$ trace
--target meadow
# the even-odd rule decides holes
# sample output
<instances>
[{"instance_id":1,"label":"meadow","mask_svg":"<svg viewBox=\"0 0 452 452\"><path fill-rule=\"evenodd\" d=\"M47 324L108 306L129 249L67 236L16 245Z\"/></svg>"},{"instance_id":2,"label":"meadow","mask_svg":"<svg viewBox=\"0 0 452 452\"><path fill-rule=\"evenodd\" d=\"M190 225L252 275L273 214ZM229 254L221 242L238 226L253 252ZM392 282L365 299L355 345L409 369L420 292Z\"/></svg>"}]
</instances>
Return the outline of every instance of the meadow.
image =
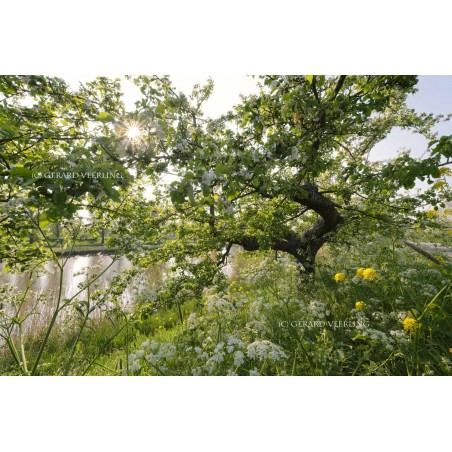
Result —
<instances>
[{"instance_id":1,"label":"meadow","mask_svg":"<svg viewBox=\"0 0 452 452\"><path fill-rule=\"evenodd\" d=\"M346 249L342 246L329 245L318 259L318 267L315 280L305 284L298 283L296 263L288 257L270 252L240 252L234 258L234 273L204 290L201 298L190 298L178 305L158 298L164 291L164 283L141 294L127 313L110 308L103 317L87 318L83 330L77 312L61 327L52 332L37 371L38 375L343 375L452 375L452 309L450 289L451 269L450 259L446 254L436 253L429 258L408 247L400 237L388 237L376 232L366 238L365 243L358 239ZM4 376L21 374L11 355L2 350L0 371ZM34 361L45 331L25 340L29 360ZM451 246L450 236L443 230L425 238Z\"/></svg>"},{"instance_id":2,"label":"meadow","mask_svg":"<svg viewBox=\"0 0 452 452\"><path fill-rule=\"evenodd\" d=\"M212 78L186 92L179 90L169 76L143 75L112 78L102 76L73 85L60 77L9 75L0 76L0 374L13 375L450 375L452 340L450 290L452 135L445 135L452 113L431 113L412 106L423 86L440 89L434 78L409 75L257 75L254 92L240 96L216 118L208 114L207 103L215 90ZM421 151L409 148L410 140L390 141L393 133L420 138ZM135 103L126 102L127 91L134 93Z\"/></svg>"}]
</instances>

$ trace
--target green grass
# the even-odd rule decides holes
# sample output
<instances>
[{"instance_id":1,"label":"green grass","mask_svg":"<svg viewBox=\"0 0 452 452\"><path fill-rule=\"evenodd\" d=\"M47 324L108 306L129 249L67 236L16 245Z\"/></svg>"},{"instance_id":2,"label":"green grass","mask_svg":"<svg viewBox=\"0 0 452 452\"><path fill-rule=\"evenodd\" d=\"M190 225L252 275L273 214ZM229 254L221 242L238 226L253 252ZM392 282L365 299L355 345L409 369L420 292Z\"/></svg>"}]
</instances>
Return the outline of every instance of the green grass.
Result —
<instances>
[{"instance_id":1,"label":"green grass","mask_svg":"<svg viewBox=\"0 0 452 452\"><path fill-rule=\"evenodd\" d=\"M297 284L297 270L292 260L262 253L241 253L235 258L233 279L206 289L201 299L190 299L181 305L184 321L181 326L177 306L156 305L154 301L141 299L138 309L125 328L124 318L111 316L91 320L81 336L71 366L70 375L255 375L452 375L452 301L449 286L451 279L451 266L446 257L445 265L437 265L403 245L402 241L375 235L356 247L347 250L330 247L319 258L316 279L313 283ZM43 375L63 375L68 354L74 344L77 328L74 324L64 330L56 329L52 334L37 373ZM0 374L18 374L13 361L3 352L0 362ZM28 360L32 363L42 337L38 335L27 340ZM372 268L378 276L367 280L356 275L358 268ZM411 317L416 326L406 331L403 320ZM345 273L345 281L335 282L335 273Z\"/></svg>"}]
</instances>

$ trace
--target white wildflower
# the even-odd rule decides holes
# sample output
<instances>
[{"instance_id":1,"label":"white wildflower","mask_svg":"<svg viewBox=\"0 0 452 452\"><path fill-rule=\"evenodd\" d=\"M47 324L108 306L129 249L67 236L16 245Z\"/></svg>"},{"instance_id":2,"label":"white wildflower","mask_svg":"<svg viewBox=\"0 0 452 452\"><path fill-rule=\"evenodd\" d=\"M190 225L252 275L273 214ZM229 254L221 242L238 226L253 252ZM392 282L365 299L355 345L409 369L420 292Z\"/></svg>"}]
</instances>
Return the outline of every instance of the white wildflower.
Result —
<instances>
[{"instance_id":1,"label":"white wildflower","mask_svg":"<svg viewBox=\"0 0 452 452\"><path fill-rule=\"evenodd\" d=\"M233 307L232 303L230 301L226 300L215 294L209 297L206 302L206 307L208 312L211 313L220 311L221 312L225 312L229 311L234 308Z\"/></svg>"},{"instance_id":2,"label":"white wildflower","mask_svg":"<svg viewBox=\"0 0 452 452\"><path fill-rule=\"evenodd\" d=\"M188 317L186 321L186 325L188 329L193 329L197 327L199 322L198 323L198 318L196 314L197 313L191 313L189 317Z\"/></svg>"},{"instance_id":3,"label":"white wildflower","mask_svg":"<svg viewBox=\"0 0 452 452\"><path fill-rule=\"evenodd\" d=\"M234 354L234 365L239 366L240 366L244 363L245 357L245 355L240 351L236 351Z\"/></svg>"},{"instance_id":4,"label":"white wildflower","mask_svg":"<svg viewBox=\"0 0 452 452\"><path fill-rule=\"evenodd\" d=\"M139 362L137 361L133 361L133 362L129 364L129 371L134 372L134 373L139 371L141 368L141 366Z\"/></svg>"},{"instance_id":5,"label":"white wildflower","mask_svg":"<svg viewBox=\"0 0 452 452\"><path fill-rule=\"evenodd\" d=\"M256 359L262 361L269 359L274 361L278 361L283 359L287 359L287 356L279 346L267 340L258 340L248 345L247 350L247 354L250 359Z\"/></svg>"}]
</instances>

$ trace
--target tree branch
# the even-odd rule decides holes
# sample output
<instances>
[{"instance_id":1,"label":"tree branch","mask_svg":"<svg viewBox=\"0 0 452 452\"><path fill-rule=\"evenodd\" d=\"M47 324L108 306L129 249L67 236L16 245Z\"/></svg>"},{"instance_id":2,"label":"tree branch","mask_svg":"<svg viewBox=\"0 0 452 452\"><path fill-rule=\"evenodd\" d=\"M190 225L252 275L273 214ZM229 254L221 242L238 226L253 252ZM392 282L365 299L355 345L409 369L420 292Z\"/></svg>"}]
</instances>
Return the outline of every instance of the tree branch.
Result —
<instances>
[{"instance_id":1,"label":"tree branch","mask_svg":"<svg viewBox=\"0 0 452 452\"><path fill-rule=\"evenodd\" d=\"M338 79L336 85L334 89L334 94L332 98L333 101L337 96L345 81L346 77L346 75L340 75Z\"/></svg>"}]
</instances>

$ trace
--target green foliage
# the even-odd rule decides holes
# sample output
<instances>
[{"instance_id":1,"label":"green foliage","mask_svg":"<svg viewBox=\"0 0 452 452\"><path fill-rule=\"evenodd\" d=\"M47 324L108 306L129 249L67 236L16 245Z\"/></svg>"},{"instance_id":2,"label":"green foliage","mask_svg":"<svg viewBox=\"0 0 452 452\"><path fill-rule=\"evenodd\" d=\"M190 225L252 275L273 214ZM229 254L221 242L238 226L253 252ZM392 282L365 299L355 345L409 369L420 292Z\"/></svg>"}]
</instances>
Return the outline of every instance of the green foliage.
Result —
<instances>
[{"instance_id":1,"label":"green foliage","mask_svg":"<svg viewBox=\"0 0 452 452\"><path fill-rule=\"evenodd\" d=\"M370 242L352 254L322 256L319 268L320 275L314 283L300 290L294 283L296 270L293 264L284 260L276 261L271 257L241 258L239 270L240 276L222 289L213 289L205 294L203 305L195 310L181 327L175 325L166 335L157 330L128 357L131 371L136 374L193 375L401 375L450 375L452 371L450 321L452 313L450 306L450 266L430 266L427 260L415 255L398 239L390 240L376 233ZM376 271L376 278L367 280L355 275L358 267L371 267ZM421 326L414 331L404 329L404 319L414 317ZM335 283L333 275L342 270L346 276L345 281Z\"/></svg>"},{"instance_id":2,"label":"green foliage","mask_svg":"<svg viewBox=\"0 0 452 452\"><path fill-rule=\"evenodd\" d=\"M263 76L260 93L246 98L231 112L217 119L207 118L202 113L202 104L211 92L211 84L195 90L190 98L176 91L168 78L138 77L134 79L145 97L140 105L140 115L147 115L160 125L161 139L152 152L152 158L137 163L147 165L145 171L156 188L154 196L164 205L170 201L175 212L164 226L173 234L185 240L185 252L193 257L216 249L221 259L221 252L228 243L246 244L252 242L254 248L263 250L271 248L290 252L305 266L308 247L303 234L315 225L313 261L318 249L340 231L339 239L381 223L403 227L417 221L416 212L427 206L443 205L450 197L448 189L441 192L429 189L421 196L414 196L408 190L424 179L433 186L446 156L434 139L432 127L445 118L423 113L419 114L405 106L406 96L416 91L417 78L413 76L347 76L331 77L311 76ZM430 154L420 160L404 154L389 162L369 162L368 153L372 147L387 136L395 126L425 135L431 142ZM173 180L168 187L161 175L170 166ZM196 236L196 247L186 244ZM293 245L294 237L298 237L298 246ZM194 234L184 234L190 228Z\"/></svg>"},{"instance_id":3,"label":"green foliage","mask_svg":"<svg viewBox=\"0 0 452 452\"><path fill-rule=\"evenodd\" d=\"M434 268L400 244L421 234L430 242L439 237L448 246L444 230L451 227L445 206L452 198L447 178L452 146L451 136L437 137L431 130L446 117L414 112L406 106L407 96L416 92L416 76L304 76L261 76L258 94L244 97L236 108L217 119L204 116L203 104L213 92L213 82L195 86L190 96L177 92L169 77L149 76L130 77L142 93L132 112L124 109L120 80L102 77L73 89L61 78L40 76L0 76L0 259L6 271L28 272L36 276L49 260L57 266L62 287L65 264L76 245L92 240L108 228L105 246L117 255L127 256L136 270L116 276L109 289L98 291L95 278L86 280L87 297L64 300L60 296L43 331L28 342L22 329L37 310L25 308L30 293L2 288L0 327L9 359L2 359L3 372L26 374L81 374L101 372L112 374L307 375L450 374L450 264ZM405 151L390 161L369 161L369 151L396 127L423 135L429 142L426 154L418 160ZM127 310L117 301L138 270L158 265L170 266L167 276L149 285L152 290L136 299L133 309ZM259 253L242 259L239 274L230 282L222 271L234 244ZM299 328L288 321L293 319L311 322L361 319L367 325L342 328ZM300 284L299 270L313 274L318 254L317 280ZM375 270L378 277L370 280L354 275L362 267ZM60 336L60 319L67 314L71 322L66 335ZM99 321L93 313L106 311ZM284 254L273 262L274 252ZM426 183L415 193L419 181Z\"/></svg>"}]
</instances>

